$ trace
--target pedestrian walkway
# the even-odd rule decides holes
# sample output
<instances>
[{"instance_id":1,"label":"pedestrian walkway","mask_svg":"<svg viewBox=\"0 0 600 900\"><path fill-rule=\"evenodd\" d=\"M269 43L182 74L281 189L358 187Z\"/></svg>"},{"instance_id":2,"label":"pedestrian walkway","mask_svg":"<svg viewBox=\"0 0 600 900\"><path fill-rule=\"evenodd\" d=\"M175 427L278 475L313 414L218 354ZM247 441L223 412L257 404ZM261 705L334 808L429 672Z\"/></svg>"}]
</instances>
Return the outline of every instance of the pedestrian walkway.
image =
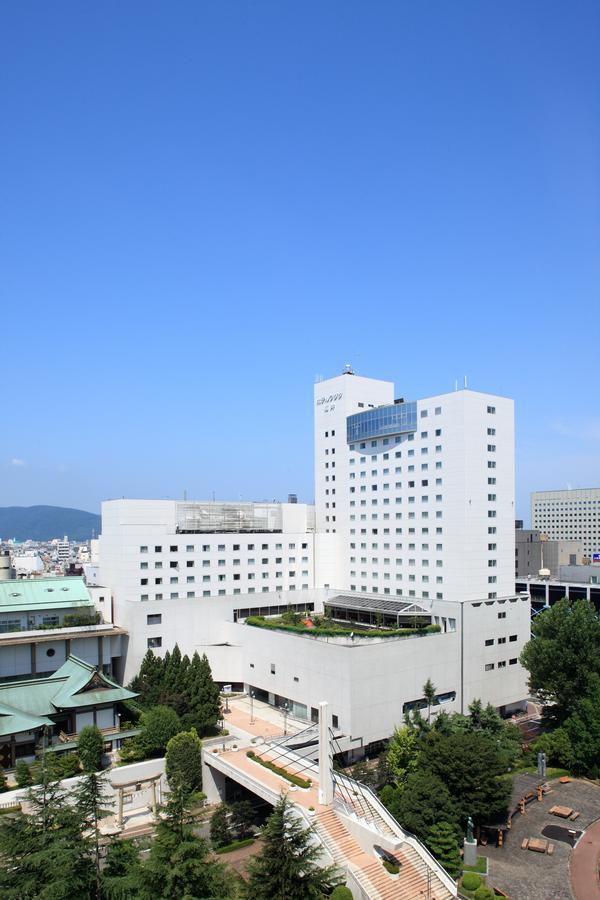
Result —
<instances>
[{"instance_id":1,"label":"pedestrian walkway","mask_svg":"<svg viewBox=\"0 0 600 900\"><path fill-rule=\"evenodd\" d=\"M598 879L598 867L600 860L600 820L596 820L585 832L572 852L570 868L570 874L572 890L576 900L600 900L600 887Z\"/></svg>"}]
</instances>

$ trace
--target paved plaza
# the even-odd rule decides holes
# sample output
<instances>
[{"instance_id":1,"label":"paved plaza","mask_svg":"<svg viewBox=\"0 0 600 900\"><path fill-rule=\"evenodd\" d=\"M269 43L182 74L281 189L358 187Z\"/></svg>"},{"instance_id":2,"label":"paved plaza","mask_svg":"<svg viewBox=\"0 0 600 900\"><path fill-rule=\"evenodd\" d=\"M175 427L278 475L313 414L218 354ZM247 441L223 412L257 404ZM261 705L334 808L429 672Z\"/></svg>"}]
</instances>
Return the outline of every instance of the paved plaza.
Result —
<instances>
[{"instance_id":1,"label":"paved plaza","mask_svg":"<svg viewBox=\"0 0 600 900\"><path fill-rule=\"evenodd\" d=\"M600 817L600 786L581 780L574 780L568 783L551 782L552 791L545 795L540 803L535 800L528 805L524 815L515 815L503 849L488 845L477 850L490 859L489 882L510 896L511 900L600 900L595 864L588 866L591 849L582 854L589 840L585 830ZM521 849L524 838L545 838L555 844L553 856ZM570 807L580 812L579 818L574 822L556 817L549 812L556 805ZM580 838L575 855L568 837L568 829L584 832ZM571 879L571 868L575 870L575 878ZM597 829L590 829L591 837Z\"/></svg>"}]
</instances>

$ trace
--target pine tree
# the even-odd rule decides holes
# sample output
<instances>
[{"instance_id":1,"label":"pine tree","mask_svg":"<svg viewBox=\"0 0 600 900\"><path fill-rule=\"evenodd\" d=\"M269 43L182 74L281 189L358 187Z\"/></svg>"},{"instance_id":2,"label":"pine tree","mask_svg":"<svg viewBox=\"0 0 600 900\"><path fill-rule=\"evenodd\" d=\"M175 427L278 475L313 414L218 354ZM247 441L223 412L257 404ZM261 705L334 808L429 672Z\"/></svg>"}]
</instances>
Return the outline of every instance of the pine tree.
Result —
<instances>
[{"instance_id":1,"label":"pine tree","mask_svg":"<svg viewBox=\"0 0 600 900\"><path fill-rule=\"evenodd\" d=\"M230 804L231 818L232 827L235 833L236 839L243 839L252 833L255 820L255 810L251 803L247 800L241 800Z\"/></svg>"},{"instance_id":2,"label":"pine tree","mask_svg":"<svg viewBox=\"0 0 600 900\"><path fill-rule=\"evenodd\" d=\"M21 788L30 786L33 782L31 770L25 760L19 759L16 764L15 771L15 778L17 787Z\"/></svg>"},{"instance_id":3,"label":"pine tree","mask_svg":"<svg viewBox=\"0 0 600 900\"><path fill-rule=\"evenodd\" d=\"M89 897L93 891L93 871L90 861L90 840L85 836L82 819L77 808L69 803L59 784L49 778L47 768L42 756L41 771L41 785L30 788L27 794L28 813L2 817L0 821L0 851L2 863L0 867L0 896L5 900L27 900L35 898L54 898Z\"/></svg>"},{"instance_id":4,"label":"pine tree","mask_svg":"<svg viewBox=\"0 0 600 900\"><path fill-rule=\"evenodd\" d=\"M139 693L139 701L141 705L148 707L158 704L162 682L164 664L162 658L155 655L152 649L148 649L140 667L139 673L134 678L129 685L130 689Z\"/></svg>"},{"instance_id":5,"label":"pine tree","mask_svg":"<svg viewBox=\"0 0 600 900\"><path fill-rule=\"evenodd\" d=\"M428 724L431 720L431 708L434 702L436 695L436 688L430 678L428 678L423 687L423 691L425 698L427 702L428 714Z\"/></svg>"},{"instance_id":6,"label":"pine tree","mask_svg":"<svg viewBox=\"0 0 600 900\"><path fill-rule=\"evenodd\" d=\"M230 807L226 804L222 802L215 810L211 817L210 826L210 836L212 844L216 848L225 846L233 841L234 837L230 823Z\"/></svg>"},{"instance_id":7,"label":"pine tree","mask_svg":"<svg viewBox=\"0 0 600 900\"><path fill-rule=\"evenodd\" d=\"M72 797L84 824L91 832L91 854L95 877L95 894L96 900L101 900L102 895L101 872L100 822L109 812L114 802L108 799L108 794L106 784L106 776L98 775L94 772L89 772L81 778L79 783L72 793Z\"/></svg>"},{"instance_id":8,"label":"pine tree","mask_svg":"<svg viewBox=\"0 0 600 900\"><path fill-rule=\"evenodd\" d=\"M186 727L194 726L201 736L215 729L220 716L221 703L219 686L214 682L209 662L205 653L201 658L195 651L188 671L187 684L187 693L190 705L190 714L183 719Z\"/></svg>"},{"instance_id":9,"label":"pine tree","mask_svg":"<svg viewBox=\"0 0 600 900\"><path fill-rule=\"evenodd\" d=\"M282 795L263 829L264 846L261 852L250 861L248 868L250 876L247 888L247 896L253 900L320 900L323 894L330 894L332 889L342 880L335 866L320 868L317 863L321 848L311 842L311 829L305 829L296 815L286 796Z\"/></svg>"},{"instance_id":10,"label":"pine tree","mask_svg":"<svg viewBox=\"0 0 600 900\"><path fill-rule=\"evenodd\" d=\"M147 863L141 867L139 883L140 887L139 900L191 900L191 898L232 898L236 895L232 882L223 865L209 859L207 842L195 835L188 826L180 833L172 828L169 822L161 822L157 827Z\"/></svg>"},{"instance_id":11,"label":"pine tree","mask_svg":"<svg viewBox=\"0 0 600 900\"><path fill-rule=\"evenodd\" d=\"M104 866L102 874L102 886L105 896L110 900L136 900L139 896L139 887L141 863L137 846L132 840L122 840L118 838L107 845Z\"/></svg>"},{"instance_id":12,"label":"pine tree","mask_svg":"<svg viewBox=\"0 0 600 900\"><path fill-rule=\"evenodd\" d=\"M460 853L455 830L453 826L447 822L439 822L431 827L427 835L426 844L432 853L452 878L457 879L461 872L462 867Z\"/></svg>"}]
</instances>

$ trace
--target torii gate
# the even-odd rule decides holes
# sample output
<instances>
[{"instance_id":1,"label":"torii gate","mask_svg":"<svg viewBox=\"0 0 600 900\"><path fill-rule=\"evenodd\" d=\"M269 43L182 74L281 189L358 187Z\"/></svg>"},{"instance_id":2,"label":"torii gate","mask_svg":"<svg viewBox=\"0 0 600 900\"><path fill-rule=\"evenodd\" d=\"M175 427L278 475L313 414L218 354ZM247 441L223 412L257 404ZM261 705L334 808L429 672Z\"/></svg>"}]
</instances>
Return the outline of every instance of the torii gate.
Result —
<instances>
[{"instance_id":1,"label":"torii gate","mask_svg":"<svg viewBox=\"0 0 600 900\"><path fill-rule=\"evenodd\" d=\"M113 785L118 793L118 802L116 824L118 829L122 831L123 825L123 804L124 796L132 795L143 790L145 786L150 786L152 793L151 805L143 804L152 810L153 817L156 821L157 815L157 794L156 792L157 784L162 777L162 772L157 775L139 779L131 782Z\"/></svg>"}]
</instances>

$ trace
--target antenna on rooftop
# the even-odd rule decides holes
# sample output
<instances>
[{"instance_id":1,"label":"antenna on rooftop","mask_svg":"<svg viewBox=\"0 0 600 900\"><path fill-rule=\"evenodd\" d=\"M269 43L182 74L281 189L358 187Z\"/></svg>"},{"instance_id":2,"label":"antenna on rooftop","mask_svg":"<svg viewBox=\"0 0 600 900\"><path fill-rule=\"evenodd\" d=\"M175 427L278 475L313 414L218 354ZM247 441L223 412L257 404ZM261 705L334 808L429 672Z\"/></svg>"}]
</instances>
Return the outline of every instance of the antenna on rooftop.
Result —
<instances>
[{"instance_id":1,"label":"antenna on rooftop","mask_svg":"<svg viewBox=\"0 0 600 900\"><path fill-rule=\"evenodd\" d=\"M345 363L343 374L355 375L353 374L355 374L350 363Z\"/></svg>"},{"instance_id":2,"label":"antenna on rooftop","mask_svg":"<svg viewBox=\"0 0 600 900\"><path fill-rule=\"evenodd\" d=\"M464 375L464 388L467 389L467 375Z\"/></svg>"}]
</instances>

